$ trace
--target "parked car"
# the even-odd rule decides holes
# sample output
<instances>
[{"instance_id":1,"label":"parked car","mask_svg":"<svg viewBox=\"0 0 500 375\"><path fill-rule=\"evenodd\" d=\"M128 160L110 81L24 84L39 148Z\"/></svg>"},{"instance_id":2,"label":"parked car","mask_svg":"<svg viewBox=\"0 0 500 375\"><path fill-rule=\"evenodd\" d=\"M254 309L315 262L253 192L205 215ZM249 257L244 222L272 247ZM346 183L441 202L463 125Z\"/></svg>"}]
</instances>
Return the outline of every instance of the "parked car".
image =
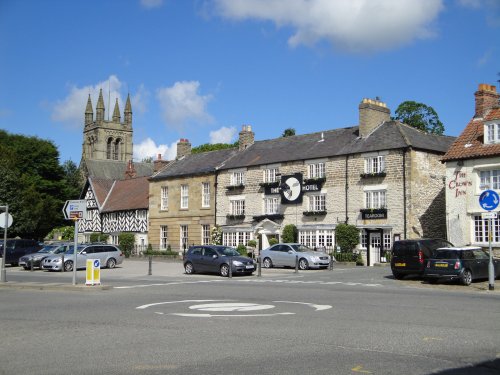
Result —
<instances>
[{"instance_id":1,"label":"parked car","mask_svg":"<svg viewBox=\"0 0 500 375\"><path fill-rule=\"evenodd\" d=\"M231 270L232 274L242 274L251 275L255 270L255 265L253 259L246 257L240 255L237 250L232 247L217 245L204 245L200 246L191 246L186 253L184 260L184 267L186 274L192 274L196 272L201 272L218 273L224 277L229 276L229 269L231 263Z\"/></svg>"},{"instance_id":2,"label":"parked car","mask_svg":"<svg viewBox=\"0 0 500 375\"><path fill-rule=\"evenodd\" d=\"M26 254L35 253L43 247L37 241L29 239L7 239L7 247L6 251L5 264L11 264L13 267L18 265L19 258ZM4 240L0 240L0 255L3 256L4 252Z\"/></svg>"},{"instance_id":3,"label":"parked car","mask_svg":"<svg viewBox=\"0 0 500 375\"><path fill-rule=\"evenodd\" d=\"M52 243L54 244L45 245L42 249L35 253L29 254L22 256L19 260L19 266L23 267L26 270L30 270L32 266L38 268L42 269L42 261L47 257L53 254L58 254L63 253L68 250L68 247L72 244L68 243Z\"/></svg>"},{"instance_id":4,"label":"parked car","mask_svg":"<svg viewBox=\"0 0 500 375\"><path fill-rule=\"evenodd\" d=\"M271 246L261 251L262 264L265 268L278 267L295 267L296 259L298 259L298 265L299 269L304 270L311 268L326 268L329 266L331 258L327 253L317 252L299 243L280 243Z\"/></svg>"},{"instance_id":5,"label":"parked car","mask_svg":"<svg viewBox=\"0 0 500 375\"><path fill-rule=\"evenodd\" d=\"M410 240L395 241L392 249L391 268L394 278L401 279L406 275L414 274L422 277L424 272L426 261L432 256L432 252L438 248L449 247L453 247L453 244L445 240L439 239L414 239Z\"/></svg>"},{"instance_id":6,"label":"parked car","mask_svg":"<svg viewBox=\"0 0 500 375\"><path fill-rule=\"evenodd\" d=\"M433 283L441 279L450 280L458 280L464 285L469 286L474 279L488 279L489 258L489 254L479 247L452 247L448 248L437 249L433 253L432 258L427 261L424 273L424 280ZM493 258L495 278L500 277L500 259Z\"/></svg>"},{"instance_id":7,"label":"parked car","mask_svg":"<svg viewBox=\"0 0 500 375\"><path fill-rule=\"evenodd\" d=\"M99 259L102 268L113 268L117 265L122 263L124 258L123 252L116 245L96 244L81 244L77 246L77 258L76 265L77 269L81 269L86 268L86 259ZM61 271L62 267L64 267L64 271L73 271L74 250L74 246L69 246L68 250L64 253L46 257L42 263L42 269L46 270ZM63 265L62 258L64 255L64 263Z\"/></svg>"}]
</instances>

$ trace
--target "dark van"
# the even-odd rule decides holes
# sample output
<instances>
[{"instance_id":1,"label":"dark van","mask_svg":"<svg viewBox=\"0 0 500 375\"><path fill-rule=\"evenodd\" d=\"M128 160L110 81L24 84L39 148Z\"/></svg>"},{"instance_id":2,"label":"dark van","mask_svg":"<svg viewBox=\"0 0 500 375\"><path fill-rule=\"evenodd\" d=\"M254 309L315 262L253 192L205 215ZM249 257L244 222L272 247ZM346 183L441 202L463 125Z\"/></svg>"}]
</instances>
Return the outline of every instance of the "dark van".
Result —
<instances>
[{"instance_id":1,"label":"dark van","mask_svg":"<svg viewBox=\"0 0 500 375\"><path fill-rule=\"evenodd\" d=\"M27 239L8 239L6 253L5 264L10 264L13 266L18 266L19 258L27 254L35 253L43 247L39 245L38 241ZM4 252L4 241L0 239L0 256L3 256Z\"/></svg>"},{"instance_id":2,"label":"dark van","mask_svg":"<svg viewBox=\"0 0 500 375\"><path fill-rule=\"evenodd\" d=\"M439 239L414 239L412 240L407 240L395 241L392 249L391 268L393 275L396 279L400 279L407 275L413 274L422 277L424 272L426 262L431 256L433 251L438 248L449 247L454 247L451 243L445 240Z\"/></svg>"}]
</instances>

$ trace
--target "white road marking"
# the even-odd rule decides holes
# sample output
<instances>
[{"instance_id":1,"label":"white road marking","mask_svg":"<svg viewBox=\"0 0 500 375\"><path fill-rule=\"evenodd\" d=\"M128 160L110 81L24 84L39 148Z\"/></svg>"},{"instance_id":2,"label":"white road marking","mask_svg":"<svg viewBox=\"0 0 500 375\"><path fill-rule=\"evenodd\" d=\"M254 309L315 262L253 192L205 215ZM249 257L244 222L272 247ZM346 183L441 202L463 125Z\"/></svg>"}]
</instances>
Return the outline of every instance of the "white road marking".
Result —
<instances>
[{"instance_id":1,"label":"white road marking","mask_svg":"<svg viewBox=\"0 0 500 375\"><path fill-rule=\"evenodd\" d=\"M284 303L297 304L301 304L309 306L315 309L317 310L315 311L320 311L330 309L333 307L330 305L321 305L309 303L302 302L286 301L272 301L275 303Z\"/></svg>"},{"instance_id":2,"label":"white road marking","mask_svg":"<svg viewBox=\"0 0 500 375\"><path fill-rule=\"evenodd\" d=\"M211 311L224 311L228 312L237 311L241 312L250 311L254 311L272 309L276 307L273 305L264 305L252 303L214 303L210 304L195 305L188 307L192 310Z\"/></svg>"},{"instance_id":3,"label":"white road marking","mask_svg":"<svg viewBox=\"0 0 500 375\"><path fill-rule=\"evenodd\" d=\"M264 314L256 314L234 315L212 314L195 314L173 313L168 314L170 315L186 317L201 317L205 318L216 317L267 317L281 315L295 315L295 313L289 312L282 312L284 313Z\"/></svg>"}]
</instances>

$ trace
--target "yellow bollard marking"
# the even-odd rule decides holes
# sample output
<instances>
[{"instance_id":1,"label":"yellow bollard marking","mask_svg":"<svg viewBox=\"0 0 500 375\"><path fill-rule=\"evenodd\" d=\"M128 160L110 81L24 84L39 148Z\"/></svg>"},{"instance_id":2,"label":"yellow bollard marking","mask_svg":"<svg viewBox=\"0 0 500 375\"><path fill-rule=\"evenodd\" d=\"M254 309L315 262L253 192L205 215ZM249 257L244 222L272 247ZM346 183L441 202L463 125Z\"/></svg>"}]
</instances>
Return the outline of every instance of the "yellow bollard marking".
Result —
<instances>
[{"instance_id":1,"label":"yellow bollard marking","mask_svg":"<svg viewBox=\"0 0 500 375\"><path fill-rule=\"evenodd\" d=\"M363 366L359 365L351 369L352 371L360 373L372 374L372 372L366 370L362 370Z\"/></svg>"}]
</instances>

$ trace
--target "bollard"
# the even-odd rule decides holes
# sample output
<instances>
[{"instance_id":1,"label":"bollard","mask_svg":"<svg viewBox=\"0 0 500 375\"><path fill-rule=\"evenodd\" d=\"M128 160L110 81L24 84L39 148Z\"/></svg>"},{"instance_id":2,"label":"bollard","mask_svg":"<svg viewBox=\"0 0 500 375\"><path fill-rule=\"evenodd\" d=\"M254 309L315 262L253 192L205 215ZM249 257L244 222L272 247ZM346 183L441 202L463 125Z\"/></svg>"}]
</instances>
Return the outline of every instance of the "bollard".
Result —
<instances>
[{"instance_id":1,"label":"bollard","mask_svg":"<svg viewBox=\"0 0 500 375\"><path fill-rule=\"evenodd\" d=\"M333 255L331 255L329 265L329 270L332 271L333 269L334 258Z\"/></svg>"},{"instance_id":2,"label":"bollard","mask_svg":"<svg viewBox=\"0 0 500 375\"><path fill-rule=\"evenodd\" d=\"M232 256L230 256L229 259L229 278L232 278L232 266L233 262L232 260Z\"/></svg>"},{"instance_id":3,"label":"bollard","mask_svg":"<svg viewBox=\"0 0 500 375\"><path fill-rule=\"evenodd\" d=\"M61 272L64 272L64 252L61 257L62 262L61 267Z\"/></svg>"},{"instance_id":4,"label":"bollard","mask_svg":"<svg viewBox=\"0 0 500 375\"><path fill-rule=\"evenodd\" d=\"M152 275L152 257L150 254L149 258L149 262L148 275Z\"/></svg>"},{"instance_id":5,"label":"bollard","mask_svg":"<svg viewBox=\"0 0 500 375\"><path fill-rule=\"evenodd\" d=\"M299 263L298 259L298 255L296 255L295 268L295 273L298 273L298 263Z\"/></svg>"},{"instance_id":6,"label":"bollard","mask_svg":"<svg viewBox=\"0 0 500 375\"><path fill-rule=\"evenodd\" d=\"M261 258L259 255L257 258L257 276L260 277L261 277Z\"/></svg>"},{"instance_id":7,"label":"bollard","mask_svg":"<svg viewBox=\"0 0 500 375\"><path fill-rule=\"evenodd\" d=\"M30 270L32 273L34 270L34 261L35 260L31 259Z\"/></svg>"}]
</instances>

